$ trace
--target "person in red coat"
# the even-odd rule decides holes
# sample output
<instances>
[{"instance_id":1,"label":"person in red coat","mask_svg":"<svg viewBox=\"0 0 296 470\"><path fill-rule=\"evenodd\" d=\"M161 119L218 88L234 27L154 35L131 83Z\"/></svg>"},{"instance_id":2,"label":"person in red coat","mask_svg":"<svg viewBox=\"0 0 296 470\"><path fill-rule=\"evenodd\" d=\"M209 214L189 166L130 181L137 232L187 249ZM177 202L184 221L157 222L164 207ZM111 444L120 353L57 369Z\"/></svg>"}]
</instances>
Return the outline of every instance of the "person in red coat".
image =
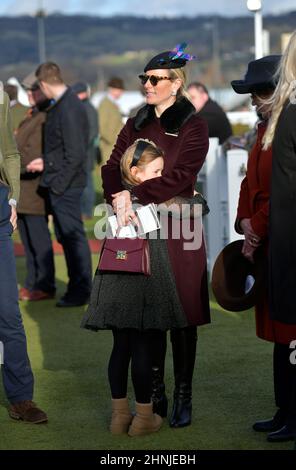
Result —
<instances>
[{"instance_id":1,"label":"person in red coat","mask_svg":"<svg viewBox=\"0 0 296 470\"><path fill-rule=\"evenodd\" d=\"M269 108L262 101L271 96L276 85L273 80L273 76L279 64L280 56L268 56L250 63L245 80L236 81L232 82L233 89L238 93L251 93L252 103L256 107L262 119L258 125L256 142L249 155L247 173L241 184L236 223L236 230L246 236L243 247L243 254L252 261L254 253L258 246L263 244L268 258L269 232L269 210L272 164L272 148L264 150L262 141L267 127L270 116ZM296 397L291 387L293 371L293 367L289 361L290 350L289 346L291 341L296 338L296 325L290 325L271 319L269 305L268 291L255 306L256 326L257 337L274 343L273 369L275 402L278 409L275 415L272 419L257 422L252 426L255 431L269 432L267 439L271 442L275 442L288 440L296 438L296 421L290 406L292 401L296 407Z\"/></svg>"},{"instance_id":2,"label":"person in red coat","mask_svg":"<svg viewBox=\"0 0 296 470\"><path fill-rule=\"evenodd\" d=\"M189 57L181 53L177 55L167 51L152 58L144 69L145 74L139 76L145 91L147 104L139 110L136 116L128 120L119 135L110 158L102 169L102 176L105 200L112 204L120 225L126 225L129 219L135 217L130 198L135 196L140 204L162 203L176 196L192 197L197 176L205 160L209 145L207 123L197 115L194 107L187 97L185 90L185 80L184 67ZM172 237L172 227L169 223L167 243L171 267L175 279L177 291L188 322L189 327L171 330L171 338L173 354L175 383L174 402L170 423L171 427L182 427L191 424L192 404L192 380L195 361L197 336L197 326L210 323L210 316L207 277L206 255L204 241L199 249L192 247L188 249L184 248L185 239L182 233L177 239ZM150 139L163 149L165 156L164 169L161 176L142 183L129 191L124 189L121 179L120 168L120 160L127 147L140 138ZM167 415L167 401L164 384L164 366L166 350L166 335L163 334L159 343L154 345L153 394L154 411L163 417Z\"/></svg>"}]
</instances>

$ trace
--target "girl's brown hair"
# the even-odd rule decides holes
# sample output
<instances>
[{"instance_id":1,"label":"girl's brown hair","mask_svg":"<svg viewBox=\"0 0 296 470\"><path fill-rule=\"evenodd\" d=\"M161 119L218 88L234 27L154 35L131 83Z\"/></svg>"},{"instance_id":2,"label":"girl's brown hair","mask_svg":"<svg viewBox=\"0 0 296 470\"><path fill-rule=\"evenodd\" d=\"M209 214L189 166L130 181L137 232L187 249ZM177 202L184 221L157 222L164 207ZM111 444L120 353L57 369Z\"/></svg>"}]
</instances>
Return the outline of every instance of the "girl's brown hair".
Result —
<instances>
[{"instance_id":1,"label":"girl's brown hair","mask_svg":"<svg viewBox=\"0 0 296 470\"><path fill-rule=\"evenodd\" d=\"M150 144L146 147L136 165L138 168L142 168L157 158L161 157L164 158L164 153L162 149L156 146L154 142L150 141L147 139L137 139L131 146L127 148L122 157L120 163L121 174L123 183L134 186L141 183L131 173L130 168L137 145L138 141L144 141Z\"/></svg>"}]
</instances>

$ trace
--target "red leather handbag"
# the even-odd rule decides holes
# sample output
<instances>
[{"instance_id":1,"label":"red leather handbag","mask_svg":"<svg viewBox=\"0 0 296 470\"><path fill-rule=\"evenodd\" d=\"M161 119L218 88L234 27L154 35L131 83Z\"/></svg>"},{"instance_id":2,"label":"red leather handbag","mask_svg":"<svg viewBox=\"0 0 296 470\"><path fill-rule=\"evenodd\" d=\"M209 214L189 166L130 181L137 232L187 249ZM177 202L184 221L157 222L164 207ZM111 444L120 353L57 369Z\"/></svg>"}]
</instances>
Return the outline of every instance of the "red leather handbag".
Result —
<instances>
[{"instance_id":1,"label":"red leather handbag","mask_svg":"<svg viewBox=\"0 0 296 470\"><path fill-rule=\"evenodd\" d=\"M98 267L99 271L140 273L148 276L151 274L150 263L150 257L149 244L147 239L139 238L109 238L111 239L106 239L102 248L101 255Z\"/></svg>"}]
</instances>

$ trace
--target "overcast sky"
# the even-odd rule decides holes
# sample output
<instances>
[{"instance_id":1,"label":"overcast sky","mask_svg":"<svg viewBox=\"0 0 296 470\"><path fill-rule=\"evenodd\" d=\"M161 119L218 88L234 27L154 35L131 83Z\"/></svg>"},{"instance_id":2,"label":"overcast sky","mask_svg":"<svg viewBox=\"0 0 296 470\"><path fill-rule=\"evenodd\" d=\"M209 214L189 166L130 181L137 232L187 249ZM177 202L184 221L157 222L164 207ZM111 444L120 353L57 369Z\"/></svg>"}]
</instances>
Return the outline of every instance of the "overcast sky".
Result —
<instances>
[{"instance_id":1,"label":"overcast sky","mask_svg":"<svg viewBox=\"0 0 296 470\"><path fill-rule=\"evenodd\" d=\"M216 13L229 16L242 15L248 14L246 6L246 0L149 0L147 1L139 0L36 0L0 0L0 15L33 14L42 3L47 12L61 12L67 14L81 13L85 14L96 15L133 14L149 16L177 16L181 15L194 16L201 14L211 14ZM263 8L263 13L279 13L285 11L296 9L296 0L262 0Z\"/></svg>"}]
</instances>

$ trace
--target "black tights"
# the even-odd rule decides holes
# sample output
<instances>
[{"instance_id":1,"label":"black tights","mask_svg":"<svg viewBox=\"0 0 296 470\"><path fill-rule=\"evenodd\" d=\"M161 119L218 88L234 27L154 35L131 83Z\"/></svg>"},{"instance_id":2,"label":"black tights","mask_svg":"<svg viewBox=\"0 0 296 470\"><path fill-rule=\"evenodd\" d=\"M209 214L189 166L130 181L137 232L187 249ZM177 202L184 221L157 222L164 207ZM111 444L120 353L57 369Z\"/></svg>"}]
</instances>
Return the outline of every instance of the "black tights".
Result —
<instances>
[{"instance_id":1,"label":"black tights","mask_svg":"<svg viewBox=\"0 0 296 470\"><path fill-rule=\"evenodd\" d=\"M293 350L289 346L288 344L283 344L275 343L274 346L273 366L274 374L274 388L276 405L283 411L287 418L287 421L294 427L296 427L296 365L290 363L290 356Z\"/></svg>"},{"instance_id":2,"label":"black tights","mask_svg":"<svg viewBox=\"0 0 296 470\"><path fill-rule=\"evenodd\" d=\"M163 340L163 332L156 330L139 331L139 330L125 328L127 329L112 329L113 335L114 343L109 362L108 373L112 397L114 399L125 398L127 393L128 370L131 361L131 375L137 403L150 403L152 392L152 356L154 345Z\"/></svg>"}]
</instances>

